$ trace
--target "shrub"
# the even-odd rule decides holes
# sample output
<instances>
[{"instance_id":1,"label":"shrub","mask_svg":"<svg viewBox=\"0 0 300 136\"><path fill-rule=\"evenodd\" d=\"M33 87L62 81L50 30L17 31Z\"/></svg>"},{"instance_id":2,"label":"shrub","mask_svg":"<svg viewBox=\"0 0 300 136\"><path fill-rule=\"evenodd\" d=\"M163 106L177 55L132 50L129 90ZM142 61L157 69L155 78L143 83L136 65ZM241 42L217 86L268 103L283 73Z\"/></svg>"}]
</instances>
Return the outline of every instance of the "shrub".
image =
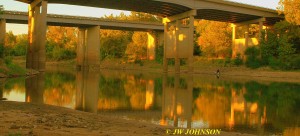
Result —
<instances>
[{"instance_id":1,"label":"shrub","mask_svg":"<svg viewBox=\"0 0 300 136\"><path fill-rule=\"evenodd\" d=\"M291 68L294 69L300 69L300 55L298 54L291 57Z\"/></svg>"},{"instance_id":2,"label":"shrub","mask_svg":"<svg viewBox=\"0 0 300 136\"><path fill-rule=\"evenodd\" d=\"M26 55L26 46L22 45L17 45L12 49L11 54L11 55L18 56L22 56Z\"/></svg>"},{"instance_id":3,"label":"shrub","mask_svg":"<svg viewBox=\"0 0 300 136\"><path fill-rule=\"evenodd\" d=\"M142 60L141 59L138 59L134 60L135 65L136 64L139 64L140 66L144 66L144 64Z\"/></svg>"},{"instance_id":4,"label":"shrub","mask_svg":"<svg viewBox=\"0 0 300 136\"><path fill-rule=\"evenodd\" d=\"M243 64L243 61L241 57L241 54L237 54L237 55L234 59L233 61L234 65L239 66Z\"/></svg>"},{"instance_id":5,"label":"shrub","mask_svg":"<svg viewBox=\"0 0 300 136\"><path fill-rule=\"evenodd\" d=\"M6 57L4 58L4 62L7 66L8 65L12 64L12 57Z\"/></svg>"},{"instance_id":6,"label":"shrub","mask_svg":"<svg viewBox=\"0 0 300 136\"><path fill-rule=\"evenodd\" d=\"M224 62L224 66L230 65L231 63L232 62L230 57L226 57Z\"/></svg>"},{"instance_id":7,"label":"shrub","mask_svg":"<svg viewBox=\"0 0 300 136\"><path fill-rule=\"evenodd\" d=\"M260 67L261 65L261 61L260 63L259 59L253 58L247 58L246 63L245 63L247 67L255 69Z\"/></svg>"},{"instance_id":8,"label":"shrub","mask_svg":"<svg viewBox=\"0 0 300 136\"><path fill-rule=\"evenodd\" d=\"M259 50L258 48L253 46L254 47L250 47L246 49L245 54L247 55L246 66L250 68L255 68L253 69L260 67L261 65L260 59L258 59L259 54Z\"/></svg>"},{"instance_id":9,"label":"shrub","mask_svg":"<svg viewBox=\"0 0 300 136\"><path fill-rule=\"evenodd\" d=\"M274 69L278 69L280 65L281 65L279 60L277 58L273 57L269 57L267 61L269 66Z\"/></svg>"},{"instance_id":10,"label":"shrub","mask_svg":"<svg viewBox=\"0 0 300 136\"><path fill-rule=\"evenodd\" d=\"M76 55L75 51L71 50L58 47L54 47L53 51L52 52L52 59L57 60L64 60L73 59L77 56Z\"/></svg>"}]
</instances>

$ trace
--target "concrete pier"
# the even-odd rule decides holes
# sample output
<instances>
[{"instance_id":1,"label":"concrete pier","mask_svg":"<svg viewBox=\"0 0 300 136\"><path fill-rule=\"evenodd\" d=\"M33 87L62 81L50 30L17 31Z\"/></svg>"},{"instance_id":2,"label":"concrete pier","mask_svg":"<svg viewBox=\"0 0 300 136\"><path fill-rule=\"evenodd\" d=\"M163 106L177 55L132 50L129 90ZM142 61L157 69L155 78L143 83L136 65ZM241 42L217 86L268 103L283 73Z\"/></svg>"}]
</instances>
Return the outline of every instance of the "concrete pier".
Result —
<instances>
[{"instance_id":1,"label":"concrete pier","mask_svg":"<svg viewBox=\"0 0 300 136\"><path fill-rule=\"evenodd\" d=\"M34 69L40 71L45 71L46 53L45 47L46 45L46 34L47 26L46 22L47 12L47 1L41 0L36 0L29 4L28 29L28 34L29 44L27 52L26 64L26 68L30 69Z\"/></svg>"}]
</instances>

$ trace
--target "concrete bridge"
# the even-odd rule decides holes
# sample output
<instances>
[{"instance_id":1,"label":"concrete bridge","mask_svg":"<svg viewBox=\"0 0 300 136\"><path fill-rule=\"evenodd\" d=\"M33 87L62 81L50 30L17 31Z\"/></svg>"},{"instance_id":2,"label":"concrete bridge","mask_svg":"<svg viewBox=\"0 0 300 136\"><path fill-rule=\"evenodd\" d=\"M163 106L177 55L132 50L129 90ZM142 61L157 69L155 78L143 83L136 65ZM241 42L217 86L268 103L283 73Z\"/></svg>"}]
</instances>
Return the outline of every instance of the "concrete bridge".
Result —
<instances>
[{"instance_id":1,"label":"concrete bridge","mask_svg":"<svg viewBox=\"0 0 300 136\"><path fill-rule=\"evenodd\" d=\"M263 29L263 25L271 25L282 19L275 10L226 1L218 0L125 0L46 0L15 0L27 3L29 4L29 17L28 21L29 33L29 43L27 59L27 68L31 68L43 71L45 68L45 46L46 36L47 14L47 4L52 3L76 5L94 7L115 9L144 12L164 17L163 24L164 22L164 71L168 72L167 60L175 57L175 72L180 74L180 58L188 59L189 72L193 72L193 49L194 19L202 19L227 22L233 23L233 48L235 48L235 28L239 25L245 25L249 27L249 24L259 24L260 33ZM100 25L94 25L80 29L79 36L80 41L79 50L77 53L79 55L77 63L82 66L99 66L99 33ZM245 31L244 46L248 47L249 35L249 29ZM261 37L261 32L258 36Z\"/></svg>"},{"instance_id":2,"label":"concrete bridge","mask_svg":"<svg viewBox=\"0 0 300 136\"><path fill-rule=\"evenodd\" d=\"M47 25L50 26L56 26L77 27L82 27L97 26L101 26L101 29L125 30L136 31L159 31L163 32L164 31L164 27L162 23L151 22L137 21L125 21L104 19L100 18L90 17L75 16L63 15L51 14L47 14ZM6 23L24 24L28 24L28 12L10 11L4 11L4 14L0 15L0 19L5 19Z\"/></svg>"}]
</instances>

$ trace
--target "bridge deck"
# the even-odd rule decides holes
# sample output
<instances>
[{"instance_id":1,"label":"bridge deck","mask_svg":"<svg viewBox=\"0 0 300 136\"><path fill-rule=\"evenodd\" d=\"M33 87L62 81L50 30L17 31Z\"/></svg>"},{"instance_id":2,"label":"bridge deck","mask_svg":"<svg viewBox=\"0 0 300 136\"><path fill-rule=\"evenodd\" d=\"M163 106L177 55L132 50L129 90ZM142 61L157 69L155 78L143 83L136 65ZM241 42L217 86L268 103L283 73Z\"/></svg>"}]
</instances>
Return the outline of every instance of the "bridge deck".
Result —
<instances>
[{"instance_id":1,"label":"bridge deck","mask_svg":"<svg viewBox=\"0 0 300 136\"><path fill-rule=\"evenodd\" d=\"M47 17L47 24L53 26L61 26L78 27L93 26L97 25L101 26L101 29L106 29L127 30L132 30L147 31L152 30L161 31L165 30L162 23L151 22L135 21L129 21L123 20L125 21L116 20L112 20L100 18L91 17L73 16L66 15L48 14ZM0 15L0 18L6 19L6 22L9 23L28 24L28 13L26 12L10 11L5 11L3 15Z\"/></svg>"}]
</instances>

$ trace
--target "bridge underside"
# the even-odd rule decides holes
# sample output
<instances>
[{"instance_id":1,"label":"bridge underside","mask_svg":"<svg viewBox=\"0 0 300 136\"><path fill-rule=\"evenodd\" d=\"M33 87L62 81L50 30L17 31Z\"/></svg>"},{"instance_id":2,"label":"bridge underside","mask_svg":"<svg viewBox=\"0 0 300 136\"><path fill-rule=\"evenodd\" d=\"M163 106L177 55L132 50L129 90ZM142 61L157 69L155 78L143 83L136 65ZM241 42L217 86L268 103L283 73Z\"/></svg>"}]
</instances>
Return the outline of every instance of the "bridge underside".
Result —
<instances>
[{"instance_id":1,"label":"bridge underside","mask_svg":"<svg viewBox=\"0 0 300 136\"><path fill-rule=\"evenodd\" d=\"M175 15L189 11L193 9L197 9L197 14L194 19L201 19L217 21L233 23L238 23L263 17L267 18L263 25L271 25L283 18L277 16L276 10L274 13L274 11L258 7L225 1L219 2L214 1L210 0L197 1L189 0L180 1L172 0L46 0L51 4L63 4L83 6L114 9L149 13L163 17L167 17ZM244 12L248 10L247 7L251 10L261 10L262 12L261 14L253 14ZM38 0L16 0L27 3L31 3ZM218 7L221 4L226 6L226 10ZM240 13L239 10L244 8L246 10ZM237 7L238 10L229 10ZM269 17L270 13L275 15L270 16ZM267 14L262 13L264 12L269 13ZM192 4L198 4L196 5Z\"/></svg>"},{"instance_id":2,"label":"bridge underside","mask_svg":"<svg viewBox=\"0 0 300 136\"><path fill-rule=\"evenodd\" d=\"M246 21L258 19L263 17L261 16L259 16L247 14L233 12L221 10L211 9L198 9L197 12L197 16L195 16L195 19L201 19L217 21L223 22L236 23L241 23ZM284 18L278 17L265 17L266 19L266 21L264 21L264 25L272 25L279 21L283 19Z\"/></svg>"},{"instance_id":3,"label":"bridge underside","mask_svg":"<svg viewBox=\"0 0 300 136\"><path fill-rule=\"evenodd\" d=\"M139 12L143 12L152 14L164 17L170 16L185 12L191 10L191 8L175 4L165 2L150 0L48 0L48 3L59 4L64 4L75 5L92 7L105 8L123 10L127 10ZM23 2L30 3L34 0L16 0Z\"/></svg>"}]
</instances>

